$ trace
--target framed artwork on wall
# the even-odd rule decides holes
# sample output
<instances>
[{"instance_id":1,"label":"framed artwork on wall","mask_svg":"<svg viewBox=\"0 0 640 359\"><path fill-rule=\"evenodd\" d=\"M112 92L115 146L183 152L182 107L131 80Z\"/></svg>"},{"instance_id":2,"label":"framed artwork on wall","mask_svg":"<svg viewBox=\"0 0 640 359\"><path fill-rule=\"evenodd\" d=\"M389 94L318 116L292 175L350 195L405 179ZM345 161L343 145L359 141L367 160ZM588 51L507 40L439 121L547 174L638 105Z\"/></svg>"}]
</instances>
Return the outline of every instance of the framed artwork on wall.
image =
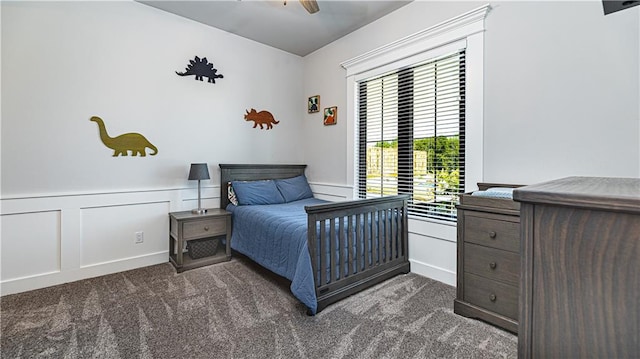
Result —
<instances>
[{"instance_id":1,"label":"framed artwork on wall","mask_svg":"<svg viewBox=\"0 0 640 359\"><path fill-rule=\"evenodd\" d=\"M329 125L333 125L337 124L337 106L332 106L334 107L329 107L324 109L324 124L325 126Z\"/></svg>"},{"instance_id":2,"label":"framed artwork on wall","mask_svg":"<svg viewBox=\"0 0 640 359\"><path fill-rule=\"evenodd\" d=\"M308 98L308 113L314 113L319 112L320 102L320 95L316 95Z\"/></svg>"}]
</instances>

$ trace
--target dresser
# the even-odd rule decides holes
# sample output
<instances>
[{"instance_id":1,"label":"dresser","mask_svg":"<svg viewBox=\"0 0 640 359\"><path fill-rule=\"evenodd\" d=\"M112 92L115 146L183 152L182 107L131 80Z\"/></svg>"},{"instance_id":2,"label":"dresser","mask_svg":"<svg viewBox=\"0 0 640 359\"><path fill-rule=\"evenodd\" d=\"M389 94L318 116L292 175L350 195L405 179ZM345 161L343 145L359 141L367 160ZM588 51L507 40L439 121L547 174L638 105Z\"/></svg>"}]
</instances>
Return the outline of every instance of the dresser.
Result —
<instances>
[{"instance_id":1,"label":"dresser","mask_svg":"<svg viewBox=\"0 0 640 359\"><path fill-rule=\"evenodd\" d=\"M637 358L640 352L640 179L571 177L520 188L514 191L514 200L521 202L522 257L518 347L518 358Z\"/></svg>"},{"instance_id":2,"label":"dresser","mask_svg":"<svg viewBox=\"0 0 640 359\"><path fill-rule=\"evenodd\" d=\"M462 194L457 209L457 294L454 303L454 312L463 316L480 319L515 333L518 331L518 309L520 254L520 204L510 199L473 196L469 194ZM518 187L514 185L478 183L479 190L484 190L494 187Z\"/></svg>"}]
</instances>

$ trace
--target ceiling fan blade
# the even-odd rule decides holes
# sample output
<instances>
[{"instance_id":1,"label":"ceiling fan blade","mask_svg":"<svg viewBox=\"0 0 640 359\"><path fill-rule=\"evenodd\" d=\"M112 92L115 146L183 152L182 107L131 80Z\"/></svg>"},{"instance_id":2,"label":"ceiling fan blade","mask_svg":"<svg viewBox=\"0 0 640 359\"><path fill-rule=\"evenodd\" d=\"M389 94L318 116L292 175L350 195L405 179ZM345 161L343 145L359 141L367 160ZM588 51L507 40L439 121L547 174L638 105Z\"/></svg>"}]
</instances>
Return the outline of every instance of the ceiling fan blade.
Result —
<instances>
[{"instance_id":1,"label":"ceiling fan blade","mask_svg":"<svg viewBox=\"0 0 640 359\"><path fill-rule=\"evenodd\" d=\"M319 7L316 0L299 0L303 7L311 14L315 13L319 11Z\"/></svg>"}]
</instances>

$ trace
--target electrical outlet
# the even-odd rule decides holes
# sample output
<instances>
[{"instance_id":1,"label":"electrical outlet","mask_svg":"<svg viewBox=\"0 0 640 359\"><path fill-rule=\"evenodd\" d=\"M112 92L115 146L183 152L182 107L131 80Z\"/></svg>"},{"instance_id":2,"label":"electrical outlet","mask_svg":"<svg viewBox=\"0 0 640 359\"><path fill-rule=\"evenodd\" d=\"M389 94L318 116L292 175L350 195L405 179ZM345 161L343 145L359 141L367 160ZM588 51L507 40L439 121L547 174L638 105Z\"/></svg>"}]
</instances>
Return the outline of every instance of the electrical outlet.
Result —
<instances>
[{"instance_id":1,"label":"electrical outlet","mask_svg":"<svg viewBox=\"0 0 640 359\"><path fill-rule=\"evenodd\" d=\"M144 242L144 232L142 231L137 231L136 233L135 231L135 235L134 242L135 244L139 244Z\"/></svg>"}]
</instances>

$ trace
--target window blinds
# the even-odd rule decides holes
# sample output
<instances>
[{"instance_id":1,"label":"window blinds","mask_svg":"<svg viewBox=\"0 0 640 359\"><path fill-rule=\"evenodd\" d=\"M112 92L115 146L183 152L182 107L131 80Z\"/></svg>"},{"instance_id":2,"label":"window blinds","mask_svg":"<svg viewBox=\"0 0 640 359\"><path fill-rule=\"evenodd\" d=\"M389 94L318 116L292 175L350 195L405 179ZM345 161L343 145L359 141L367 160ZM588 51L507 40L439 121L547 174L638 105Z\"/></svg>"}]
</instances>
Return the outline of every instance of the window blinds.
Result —
<instances>
[{"instance_id":1,"label":"window blinds","mask_svg":"<svg viewBox=\"0 0 640 359\"><path fill-rule=\"evenodd\" d=\"M432 60L359 82L358 89L358 185L360 198L378 197L383 195L410 194L410 212L417 216L449 220L455 220L458 197L464 186L465 51L461 50Z\"/></svg>"}]
</instances>

